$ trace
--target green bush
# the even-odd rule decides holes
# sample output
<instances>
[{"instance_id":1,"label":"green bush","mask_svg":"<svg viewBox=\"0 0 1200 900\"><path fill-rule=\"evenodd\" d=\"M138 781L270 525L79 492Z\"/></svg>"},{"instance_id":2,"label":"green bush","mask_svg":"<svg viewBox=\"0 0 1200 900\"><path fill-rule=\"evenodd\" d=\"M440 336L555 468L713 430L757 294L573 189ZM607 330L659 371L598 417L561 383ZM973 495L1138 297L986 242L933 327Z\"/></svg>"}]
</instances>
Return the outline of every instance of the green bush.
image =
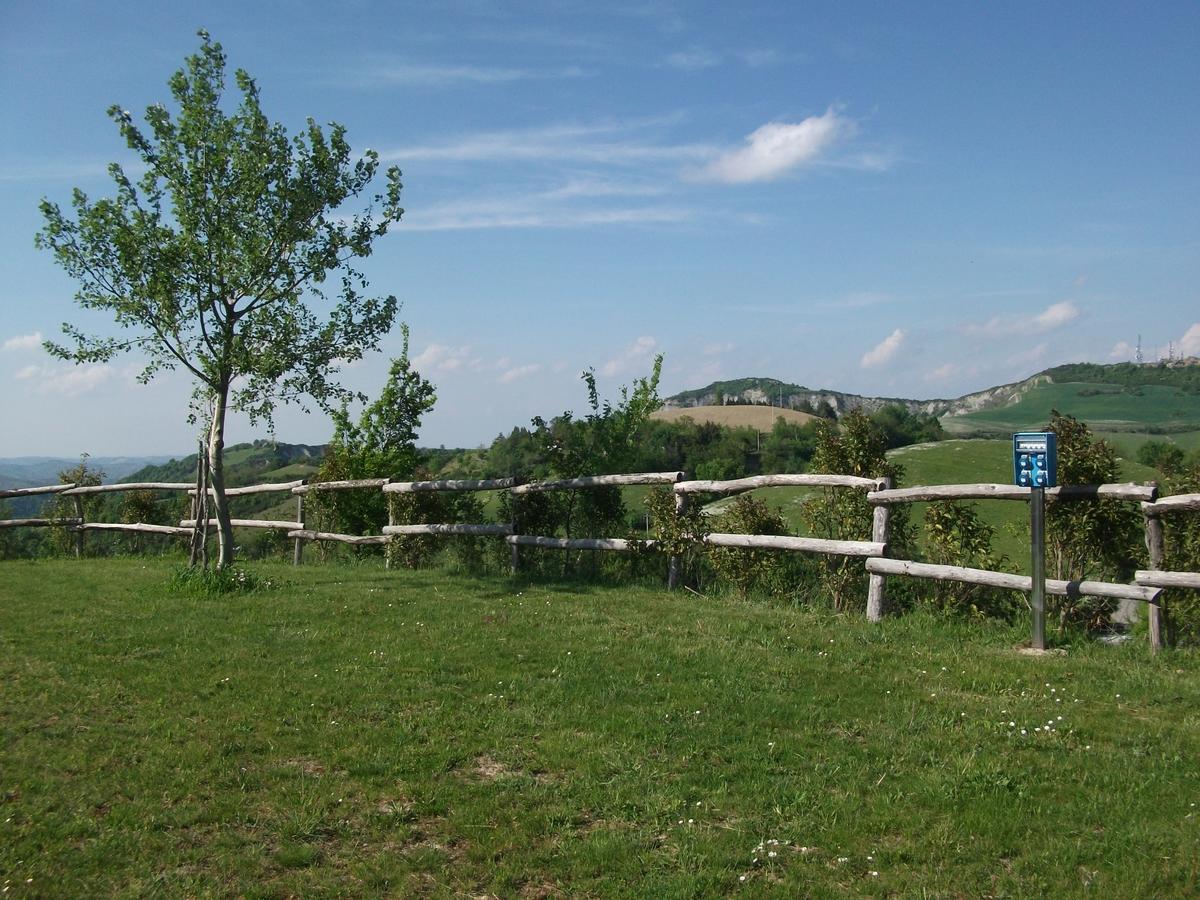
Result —
<instances>
[{"instance_id":1,"label":"green bush","mask_svg":"<svg viewBox=\"0 0 1200 900\"><path fill-rule=\"evenodd\" d=\"M993 553L991 545L995 529L978 517L975 504L947 501L931 504L926 512L924 524L930 561L936 564L995 570L1001 570L1006 559ZM1010 620L1026 605L1020 593L983 586L952 582L933 581L926 603L944 611L981 617L993 617Z\"/></svg>"},{"instance_id":2,"label":"green bush","mask_svg":"<svg viewBox=\"0 0 1200 900\"><path fill-rule=\"evenodd\" d=\"M1112 498L1049 502L1046 513L1046 542L1048 577L1066 580L1090 579L1129 582L1144 552L1142 544L1144 531L1139 511L1130 503ZM1094 439L1086 424L1055 410L1046 429L1057 434L1058 485L1081 485L1116 482L1121 474L1116 450L1105 441ZM1098 632L1109 627L1118 602L1107 598L1085 597L1060 597L1047 595L1047 613L1058 617L1060 631L1072 626Z\"/></svg>"},{"instance_id":3,"label":"green bush","mask_svg":"<svg viewBox=\"0 0 1200 900\"><path fill-rule=\"evenodd\" d=\"M719 579L735 588L739 597L745 600L753 589L760 589L776 595L786 592L788 586L786 577L787 567L784 555L780 551L752 548L709 547L707 555L710 564ZM769 535L788 535L787 525L779 511L749 494L739 494L713 522L712 531L718 533Z\"/></svg>"}]
</instances>

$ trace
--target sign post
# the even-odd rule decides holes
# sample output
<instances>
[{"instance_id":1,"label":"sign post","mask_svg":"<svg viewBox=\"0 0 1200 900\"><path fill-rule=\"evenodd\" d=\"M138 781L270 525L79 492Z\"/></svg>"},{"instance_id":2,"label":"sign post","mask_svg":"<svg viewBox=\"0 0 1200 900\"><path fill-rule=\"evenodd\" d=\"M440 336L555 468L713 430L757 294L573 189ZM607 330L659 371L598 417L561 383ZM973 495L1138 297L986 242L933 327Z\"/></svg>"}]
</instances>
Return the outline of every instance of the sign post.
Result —
<instances>
[{"instance_id":1,"label":"sign post","mask_svg":"<svg viewBox=\"0 0 1200 900\"><path fill-rule=\"evenodd\" d=\"M1056 435L1052 432L1013 434L1014 481L1017 485L1030 488L1031 538L1031 567L1032 649L1045 650L1045 488L1057 486L1057 474Z\"/></svg>"}]
</instances>

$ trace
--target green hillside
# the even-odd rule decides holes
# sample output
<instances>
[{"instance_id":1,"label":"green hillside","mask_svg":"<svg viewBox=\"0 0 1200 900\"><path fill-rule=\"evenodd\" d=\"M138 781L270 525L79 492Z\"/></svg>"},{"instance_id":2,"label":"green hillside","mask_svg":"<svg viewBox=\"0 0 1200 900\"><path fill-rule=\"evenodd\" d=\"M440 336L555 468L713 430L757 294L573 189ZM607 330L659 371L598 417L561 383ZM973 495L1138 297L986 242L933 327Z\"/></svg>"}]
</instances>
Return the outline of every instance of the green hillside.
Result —
<instances>
[{"instance_id":1,"label":"green hillside","mask_svg":"<svg viewBox=\"0 0 1200 900\"><path fill-rule=\"evenodd\" d=\"M224 452L224 469L227 482L230 487L265 482L282 482L302 478L316 471L324 455L325 446L290 444L260 439L250 443L237 444L227 447ZM193 454L181 459L173 459L163 464L144 467L121 480L126 482L147 481L179 482L194 480L197 456Z\"/></svg>"},{"instance_id":2,"label":"green hillside","mask_svg":"<svg viewBox=\"0 0 1200 900\"><path fill-rule=\"evenodd\" d=\"M1014 404L942 419L943 428L952 433L1007 433L1024 430L1038 430L1046 424L1054 408L1086 422L1095 430L1128 431L1187 431L1200 429L1200 394L1175 385L1126 385L1099 383L1073 382L1069 383L1042 383L1031 388Z\"/></svg>"}]
</instances>

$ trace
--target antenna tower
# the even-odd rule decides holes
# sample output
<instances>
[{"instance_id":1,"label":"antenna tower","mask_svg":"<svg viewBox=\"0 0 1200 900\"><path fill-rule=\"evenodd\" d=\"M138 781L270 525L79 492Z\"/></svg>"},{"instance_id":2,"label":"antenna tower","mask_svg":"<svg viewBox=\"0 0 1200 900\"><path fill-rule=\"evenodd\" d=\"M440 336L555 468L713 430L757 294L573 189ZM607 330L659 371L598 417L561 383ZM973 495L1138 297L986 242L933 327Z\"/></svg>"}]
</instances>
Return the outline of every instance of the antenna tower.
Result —
<instances>
[{"instance_id":1,"label":"antenna tower","mask_svg":"<svg viewBox=\"0 0 1200 900\"><path fill-rule=\"evenodd\" d=\"M1135 363L1139 365L1143 364L1144 360L1141 344L1141 336L1139 333L1137 341L1137 345L1135 353Z\"/></svg>"}]
</instances>

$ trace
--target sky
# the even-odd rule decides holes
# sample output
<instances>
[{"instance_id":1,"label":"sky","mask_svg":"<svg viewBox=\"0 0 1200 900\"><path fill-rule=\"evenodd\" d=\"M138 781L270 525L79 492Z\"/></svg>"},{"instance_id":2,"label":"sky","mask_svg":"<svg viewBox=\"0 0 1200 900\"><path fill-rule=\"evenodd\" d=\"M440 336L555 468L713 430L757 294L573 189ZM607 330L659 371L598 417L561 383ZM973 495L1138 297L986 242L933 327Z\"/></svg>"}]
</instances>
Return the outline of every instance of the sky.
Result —
<instances>
[{"instance_id":1,"label":"sky","mask_svg":"<svg viewBox=\"0 0 1200 900\"><path fill-rule=\"evenodd\" d=\"M1069 361L1130 361L1140 334L1145 359L1200 351L1200 7L1193 3L586 3L36 2L7 0L0 11L0 202L0 457L189 453L197 436L187 417L190 381L173 372L142 386L136 357L79 367L53 359L40 346L68 321L90 332L115 333L111 320L74 304L75 284L35 242L43 197L67 207L76 186L95 198L114 194L107 163L133 161L105 110L116 102L140 118L147 105L171 100L166 81L198 46L202 27L258 82L266 114L294 132L311 118L343 123L355 151L373 148L404 171L404 219L380 240L364 267L374 293L399 297L416 367L437 386L438 403L421 428L421 445L479 446L529 420L587 406L580 371L593 367L605 396L649 372L655 354L664 353L662 395L728 378L759 376L856 393L919 398L956 397ZM401 340L398 326L373 356L341 373L348 387L377 395ZM332 431L325 415L288 407L275 420L279 440L324 444ZM228 441L268 436L235 415Z\"/></svg>"}]
</instances>

